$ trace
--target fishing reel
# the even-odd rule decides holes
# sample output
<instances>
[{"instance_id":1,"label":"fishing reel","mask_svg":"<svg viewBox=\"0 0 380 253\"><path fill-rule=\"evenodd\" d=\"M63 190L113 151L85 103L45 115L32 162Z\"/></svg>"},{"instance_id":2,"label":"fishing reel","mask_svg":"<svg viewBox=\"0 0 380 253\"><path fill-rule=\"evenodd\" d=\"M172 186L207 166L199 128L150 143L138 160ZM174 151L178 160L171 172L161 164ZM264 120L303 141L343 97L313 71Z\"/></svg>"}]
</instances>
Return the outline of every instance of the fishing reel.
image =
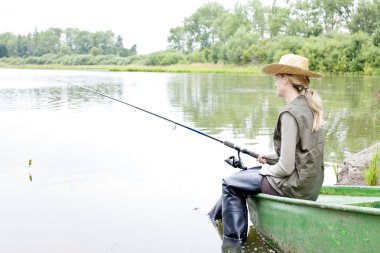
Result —
<instances>
[{"instance_id":1,"label":"fishing reel","mask_svg":"<svg viewBox=\"0 0 380 253\"><path fill-rule=\"evenodd\" d=\"M234 157L236 156L231 156L224 160L226 163L235 168L239 168L243 170L246 170L247 168L244 164L240 156L240 151L238 151L238 159Z\"/></svg>"}]
</instances>

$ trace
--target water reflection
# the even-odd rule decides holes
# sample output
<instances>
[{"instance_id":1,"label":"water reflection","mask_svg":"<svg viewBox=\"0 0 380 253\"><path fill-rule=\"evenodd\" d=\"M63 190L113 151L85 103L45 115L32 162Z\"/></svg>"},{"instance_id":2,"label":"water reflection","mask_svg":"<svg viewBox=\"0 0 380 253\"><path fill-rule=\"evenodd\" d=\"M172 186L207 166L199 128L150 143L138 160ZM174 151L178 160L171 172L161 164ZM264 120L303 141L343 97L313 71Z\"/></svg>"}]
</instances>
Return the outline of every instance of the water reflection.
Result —
<instances>
[{"instance_id":1,"label":"water reflection","mask_svg":"<svg viewBox=\"0 0 380 253\"><path fill-rule=\"evenodd\" d=\"M186 120L194 123L197 128L202 129L211 134L242 140L244 144L258 144L263 141L263 136L268 136L264 141L268 143L268 149L273 145L270 141L279 111L285 104L283 99L277 98L271 77L260 77L240 75L188 75L180 78L174 75L169 81L168 90L171 105L184 111ZM378 77L350 77L327 77L322 80L312 80L312 85L320 94L324 103L324 112L326 123L325 127L326 155L327 160L334 159L331 155L339 149L343 156L347 156L369 146L380 137L380 130L373 125L373 118L376 112L379 112L379 104L376 100L376 94Z\"/></svg>"},{"instance_id":2,"label":"water reflection","mask_svg":"<svg viewBox=\"0 0 380 253\"><path fill-rule=\"evenodd\" d=\"M115 102L102 96L94 96L87 91L73 86L46 86L48 87L31 88L27 87L19 88L0 89L0 98L2 102L0 105L0 111L34 110L47 109L55 110L76 109L83 107L101 105L104 106L110 105ZM86 87L108 95L118 99L122 96L122 81L111 83L110 82L91 85L85 85L82 87Z\"/></svg>"},{"instance_id":3,"label":"water reflection","mask_svg":"<svg viewBox=\"0 0 380 253\"><path fill-rule=\"evenodd\" d=\"M260 136L270 136L273 130L272 126L275 122L277 118L278 106L273 106L272 100L275 95L271 79L244 76L216 75L189 75L181 79L174 77L169 82L169 98L173 107L183 110L185 120L192 122L197 128L205 131L209 134L237 139L243 139L245 144L254 144L258 141L254 139ZM279 105L279 101L275 101L274 104Z\"/></svg>"},{"instance_id":4,"label":"water reflection","mask_svg":"<svg viewBox=\"0 0 380 253\"><path fill-rule=\"evenodd\" d=\"M243 144L254 145L266 140L268 149L272 147L271 138L279 110L285 105L283 100L276 96L272 78L241 75L174 74L168 76L166 85L169 99L173 111L177 111L183 114L182 121L192 123L195 128L220 138L239 139ZM380 110L378 101L376 101L377 77L328 77L320 81L312 80L312 85L320 94L324 102L326 126L326 131L325 135L327 151L326 158L337 146L345 156L359 151L369 146L380 137L380 131L374 124L377 115ZM105 97L94 95L77 87L65 85L43 76L36 79L41 84L36 87L23 84L20 88L19 79L9 78L7 87L0 90L0 111L50 109L54 110L71 109L78 109L82 107L110 106L116 102ZM68 76L64 75L51 76L62 81L72 82L119 99L123 98L123 84L124 80L122 76L91 75L87 76Z\"/></svg>"},{"instance_id":5,"label":"water reflection","mask_svg":"<svg viewBox=\"0 0 380 253\"><path fill-rule=\"evenodd\" d=\"M221 240L221 253L242 253L265 252L274 253L278 251L272 247L266 240L263 236L261 236L253 226L250 226L248 230L247 241L242 244L237 241L233 240L223 240L223 225L221 221L217 221L212 223L216 230Z\"/></svg>"}]
</instances>

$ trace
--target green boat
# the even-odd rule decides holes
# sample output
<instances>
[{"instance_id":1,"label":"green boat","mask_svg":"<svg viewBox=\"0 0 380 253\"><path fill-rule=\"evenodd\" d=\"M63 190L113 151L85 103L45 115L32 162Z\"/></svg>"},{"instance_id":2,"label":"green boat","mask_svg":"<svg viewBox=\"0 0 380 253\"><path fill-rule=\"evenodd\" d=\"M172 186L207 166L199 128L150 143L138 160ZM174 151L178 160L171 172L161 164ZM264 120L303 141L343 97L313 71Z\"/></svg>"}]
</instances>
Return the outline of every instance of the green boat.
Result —
<instances>
[{"instance_id":1,"label":"green boat","mask_svg":"<svg viewBox=\"0 0 380 253\"><path fill-rule=\"evenodd\" d=\"M280 251L284 252L299 253L303 252L308 253L326 253L330 252L355 253L369 253L380 252L380 187L334 186L324 186L321 190L321 196L315 201L302 200L275 196L264 194L259 194L248 199L248 207L250 214L250 218L257 231L267 238L272 245Z\"/></svg>"}]
</instances>

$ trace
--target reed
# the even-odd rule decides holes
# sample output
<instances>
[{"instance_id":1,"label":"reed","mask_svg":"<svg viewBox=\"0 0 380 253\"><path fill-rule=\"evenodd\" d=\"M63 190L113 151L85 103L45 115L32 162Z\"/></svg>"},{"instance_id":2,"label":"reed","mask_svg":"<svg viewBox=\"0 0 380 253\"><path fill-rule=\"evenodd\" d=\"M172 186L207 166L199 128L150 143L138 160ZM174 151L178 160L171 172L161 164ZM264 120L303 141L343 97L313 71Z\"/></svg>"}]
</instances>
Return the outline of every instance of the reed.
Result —
<instances>
[{"instance_id":1,"label":"reed","mask_svg":"<svg viewBox=\"0 0 380 253\"><path fill-rule=\"evenodd\" d=\"M368 167L364 172L364 178L368 185L371 186L376 186L377 184L377 180L380 173L379 162L379 160L380 150L378 145L376 148L376 150L372 158L369 163Z\"/></svg>"},{"instance_id":2,"label":"reed","mask_svg":"<svg viewBox=\"0 0 380 253\"><path fill-rule=\"evenodd\" d=\"M334 173L336 182L338 182L339 171L339 167L337 159L336 162L335 160L332 164L332 166Z\"/></svg>"},{"instance_id":3,"label":"reed","mask_svg":"<svg viewBox=\"0 0 380 253\"><path fill-rule=\"evenodd\" d=\"M339 172L339 164L341 164L343 159L343 153L341 149L339 147L338 142L337 140L334 146L333 144L332 150L333 148L332 156L333 160L332 162L332 166L335 176L336 182L338 182Z\"/></svg>"},{"instance_id":4,"label":"reed","mask_svg":"<svg viewBox=\"0 0 380 253\"><path fill-rule=\"evenodd\" d=\"M177 65L159 66L135 65L119 66L115 66L107 69L110 71L148 72L157 72L180 73L206 73L237 74L253 74L257 75L261 74L261 67L257 66L244 66L234 65L212 64L175 64Z\"/></svg>"},{"instance_id":5,"label":"reed","mask_svg":"<svg viewBox=\"0 0 380 253\"><path fill-rule=\"evenodd\" d=\"M327 118L331 118L331 120L327 121L324 127L325 131L323 132L324 134L325 145L327 153L326 154L327 159L331 162L331 166L333 170L335 177L337 183L339 178L340 165L344 159L344 145L340 143L341 138L340 133L341 131L339 130L340 118L327 115Z\"/></svg>"},{"instance_id":6,"label":"reed","mask_svg":"<svg viewBox=\"0 0 380 253\"><path fill-rule=\"evenodd\" d=\"M379 146L376 146L376 149L372 158L369 163L368 167L364 172L363 177L364 175L365 180L369 186L373 186L377 185L378 178L380 174L380 166L379 162L380 150ZM377 131L380 126L380 110L379 106L380 98L380 89L378 89L375 96L376 100L376 104L374 105L372 121L372 139L376 141Z\"/></svg>"}]
</instances>

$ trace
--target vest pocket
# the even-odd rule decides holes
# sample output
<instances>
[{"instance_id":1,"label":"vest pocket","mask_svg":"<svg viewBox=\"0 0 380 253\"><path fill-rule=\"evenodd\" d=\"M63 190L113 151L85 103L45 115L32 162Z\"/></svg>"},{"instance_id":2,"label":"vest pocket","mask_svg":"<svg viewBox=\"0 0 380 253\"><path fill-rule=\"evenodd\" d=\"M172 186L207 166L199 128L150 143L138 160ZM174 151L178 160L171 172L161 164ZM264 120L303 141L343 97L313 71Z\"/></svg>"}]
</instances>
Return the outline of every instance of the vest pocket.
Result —
<instances>
[{"instance_id":1,"label":"vest pocket","mask_svg":"<svg viewBox=\"0 0 380 253\"><path fill-rule=\"evenodd\" d=\"M322 163L323 148L323 144L319 144L308 152L300 154L296 159L297 160L297 167L300 178L306 178L315 177L322 169L321 163Z\"/></svg>"},{"instance_id":2,"label":"vest pocket","mask_svg":"<svg viewBox=\"0 0 380 253\"><path fill-rule=\"evenodd\" d=\"M317 174L318 173L316 169L315 168L311 169L305 168L303 169L301 169L298 171L300 178L304 178L315 177Z\"/></svg>"}]
</instances>

